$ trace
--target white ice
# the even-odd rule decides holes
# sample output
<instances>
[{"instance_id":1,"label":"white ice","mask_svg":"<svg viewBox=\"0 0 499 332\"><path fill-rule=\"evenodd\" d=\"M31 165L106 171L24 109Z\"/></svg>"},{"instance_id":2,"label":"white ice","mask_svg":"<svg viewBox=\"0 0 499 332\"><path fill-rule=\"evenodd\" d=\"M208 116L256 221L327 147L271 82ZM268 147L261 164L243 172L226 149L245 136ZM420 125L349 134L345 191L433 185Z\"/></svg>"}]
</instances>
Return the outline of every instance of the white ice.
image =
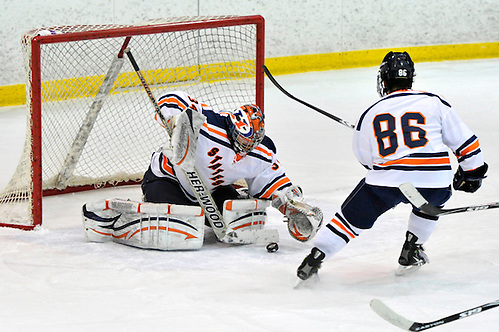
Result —
<instances>
[{"instance_id":1,"label":"white ice","mask_svg":"<svg viewBox=\"0 0 499 332\"><path fill-rule=\"evenodd\" d=\"M208 229L203 249L192 252L165 252L141 250L113 243L86 243L80 216L81 206L87 201L114 197L140 199L140 187L130 187L48 197L44 199L44 220L42 229L30 232L0 228L0 331L287 331L399 331L375 314L369 307L370 299L378 298L409 319L428 322L499 298L499 209L444 216L426 246L431 262L415 274L403 278L394 275L403 240L410 207L403 205L391 210L379 219L372 230L366 231L338 254L325 262L320 272L320 282L293 289L297 267L313 245L292 240L278 212L269 210L269 227L278 228L281 237L280 251L268 254L262 246L231 246L218 243ZM365 173L351 151L351 130L286 97L266 79L266 98L267 133L276 142L280 160L292 180L303 188L309 202L321 206L327 220ZM499 59L417 63L415 88L443 95L479 137L490 171L477 194L455 193L446 207L499 201L499 154L497 149L499 114ZM375 83L377 67L276 76L277 80L292 94L352 123L377 98ZM14 108L0 109L0 138L2 142L2 157L0 161L0 185L7 183L16 165L24 141L25 111ZM499 308L439 327L434 331L498 331Z\"/></svg>"}]
</instances>

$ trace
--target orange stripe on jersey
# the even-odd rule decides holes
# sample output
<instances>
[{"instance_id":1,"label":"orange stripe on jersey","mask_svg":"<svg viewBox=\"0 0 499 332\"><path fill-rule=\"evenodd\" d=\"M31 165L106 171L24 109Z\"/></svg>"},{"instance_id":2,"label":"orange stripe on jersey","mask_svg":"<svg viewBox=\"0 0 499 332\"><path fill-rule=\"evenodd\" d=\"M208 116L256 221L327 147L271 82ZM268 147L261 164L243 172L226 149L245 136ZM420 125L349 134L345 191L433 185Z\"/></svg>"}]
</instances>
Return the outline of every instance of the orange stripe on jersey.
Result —
<instances>
[{"instance_id":1,"label":"orange stripe on jersey","mask_svg":"<svg viewBox=\"0 0 499 332\"><path fill-rule=\"evenodd\" d=\"M280 180L268 189L261 197L262 198L269 198L274 191L275 191L281 186L287 183L291 183L290 179L286 177Z\"/></svg>"},{"instance_id":2,"label":"orange stripe on jersey","mask_svg":"<svg viewBox=\"0 0 499 332\"><path fill-rule=\"evenodd\" d=\"M444 158L418 158L404 159L400 159L389 161L386 162L381 164L377 164L377 165L382 166L387 166L396 164L403 165L425 165L446 164L450 164L450 158L446 157Z\"/></svg>"},{"instance_id":3,"label":"orange stripe on jersey","mask_svg":"<svg viewBox=\"0 0 499 332\"><path fill-rule=\"evenodd\" d=\"M330 221L333 223L339 228L345 232L346 233L347 233L350 238L354 239L355 237L355 235L350 232L346 227L334 218Z\"/></svg>"},{"instance_id":4,"label":"orange stripe on jersey","mask_svg":"<svg viewBox=\"0 0 499 332\"><path fill-rule=\"evenodd\" d=\"M178 105L182 110L185 110L187 107L181 102L176 98L172 97L168 97L170 98L165 98L159 101L158 105L160 106L166 103L174 103Z\"/></svg>"},{"instance_id":5,"label":"orange stripe on jersey","mask_svg":"<svg viewBox=\"0 0 499 332\"><path fill-rule=\"evenodd\" d=\"M254 149L259 151L270 157L272 156L272 153L269 152L262 148L258 146Z\"/></svg>"},{"instance_id":6,"label":"orange stripe on jersey","mask_svg":"<svg viewBox=\"0 0 499 332\"><path fill-rule=\"evenodd\" d=\"M221 131L208 126L206 122L204 122L203 125L206 129L207 130L212 133L216 134L225 138L228 139L228 138L227 134Z\"/></svg>"},{"instance_id":7,"label":"orange stripe on jersey","mask_svg":"<svg viewBox=\"0 0 499 332\"><path fill-rule=\"evenodd\" d=\"M473 151L479 148L479 140L477 139L476 141L465 149L461 151L460 155L457 157L461 157L468 154Z\"/></svg>"},{"instance_id":8,"label":"orange stripe on jersey","mask_svg":"<svg viewBox=\"0 0 499 332\"><path fill-rule=\"evenodd\" d=\"M172 175L173 177L174 175L174 173L172 168L168 163L167 157L163 156L162 168L168 173Z\"/></svg>"}]
</instances>

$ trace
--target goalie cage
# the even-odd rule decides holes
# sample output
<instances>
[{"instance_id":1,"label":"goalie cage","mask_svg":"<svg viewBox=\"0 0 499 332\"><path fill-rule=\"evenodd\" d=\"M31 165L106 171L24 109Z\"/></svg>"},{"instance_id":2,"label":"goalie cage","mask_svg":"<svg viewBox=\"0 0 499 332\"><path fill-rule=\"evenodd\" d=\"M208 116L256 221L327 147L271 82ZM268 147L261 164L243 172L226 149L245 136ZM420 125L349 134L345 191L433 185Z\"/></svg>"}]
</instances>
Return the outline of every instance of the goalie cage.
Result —
<instances>
[{"instance_id":1,"label":"goalie cage","mask_svg":"<svg viewBox=\"0 0 499 332\"><path fill-rule=\"evenodd\" d=\"M122 60L122 52L127 46L132 50L155 96L170 90L183 90L215 109L233 109L244 103L256 103L263 111L264 103L264 76L262 67L264 63L264 18L257 16L189 17L153 20L134 25L113 25L67 26L38 29L24 34L22 41L27 77L26 89L28 114L26 140L20 160L12 178L0 195L0 225L30 230L42 224L42 197L51 195L111 186L139 183L149 164L151 153L167 142L167 133L154 120L154 111L130 63Z\"/></svg>"}]
</instances>

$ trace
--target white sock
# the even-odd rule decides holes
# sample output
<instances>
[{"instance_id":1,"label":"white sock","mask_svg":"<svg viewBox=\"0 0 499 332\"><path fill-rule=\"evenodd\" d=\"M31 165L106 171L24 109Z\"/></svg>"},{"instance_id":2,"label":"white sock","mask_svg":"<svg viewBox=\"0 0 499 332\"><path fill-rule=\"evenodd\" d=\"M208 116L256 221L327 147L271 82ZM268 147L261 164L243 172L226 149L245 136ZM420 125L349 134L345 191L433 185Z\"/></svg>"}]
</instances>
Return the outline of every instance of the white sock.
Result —
<instances>
[{"instance_id":1,"label":"white sock","mask_svg":"<svg viewBox=\"0 0 499 332\"><path fill-rule=\"evenodd\" d=\"M437 225L437 221L424 218L418 216L413 213L410 214L408 225L408 231L409 231L418 237L417 244L422 244L426 242L429 238L435 229Z\"/></svg>"}]
</instances>

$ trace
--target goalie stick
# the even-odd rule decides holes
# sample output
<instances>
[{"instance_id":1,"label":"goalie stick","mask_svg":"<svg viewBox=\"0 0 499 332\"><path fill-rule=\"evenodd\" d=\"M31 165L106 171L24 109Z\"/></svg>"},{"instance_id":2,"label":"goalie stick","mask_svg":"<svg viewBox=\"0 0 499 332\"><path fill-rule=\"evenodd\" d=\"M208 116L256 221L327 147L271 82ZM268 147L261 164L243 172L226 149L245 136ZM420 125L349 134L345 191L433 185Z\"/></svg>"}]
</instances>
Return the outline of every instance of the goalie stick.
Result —
<instances>
[{"instance_id":1,"label":"goalie stick","mask_svg":"<svg viewBox=\"0 0 499 332\"><path fill-rule=\"evenodd\" d=\"M432 205L426 200L412 183L408 182L409 183L404 183L399 186L399 189L412 205L419 209L426 214L434 216L439 216L457 213L478 211L495 208L499 208L499 202L497 202L479 205L473 205L461 207L445 209Z\"/></svg>"},{"instance_id":2,"label":"goalie stick","mask_svg":"<svg viewBox=\"0 0 499 332\"><path fill-rule=\"evenodd\" d=\"M265 65L262 65L263 69L265 73L271 82L282 92L287 96L292 99L318 112L326 116L343 125L352 129L354 128L354 125L336 116L321 109L302 100L294 96L287 91L278 83Z\"/></svg>"},{"instance_id":3,"label":"goalie stick","mask_svg":"<svg viewBox=\"0 0 499 332\"><path fill-rule=\"evenodd\" d=\"M373 299L370 303L372 310L378 314L382 318L388 322L404 330L411 331L422 331L454 321L466 318L482 312L499 306L499 300L497 300L469 309L462 311L458 313L429 322L417 322L408 319L395 312L381 301L377 299Z\"/></svg>"},{"instance_id":4,"label":"goalie stick","mask_svg":"<svg viewBox=\"0 0 499 332\"><path fill-rule=\"evenodd\" d=\"M251 234L247 232L234 232L236 231L227 232L228 228L212 196L195 167L191 170L183 170L184 173L199 204L203 210L213 230L219 241L226 243L243 244L259 243L263 241L268 242L278 242L278 235L277 231L272 229L257 231ZM157 115L167 132L169 137L173 136L171 128L167 125L167 121L162 113L158 104L138 65L129 48L123 52L125 52L131 63L154 108Z\"/></svg>"},{"instance_id":5,"label":"goalie stick","mask_svg":"<svg viewBox=\"0 0 499 332\"><path fill-rule=\"evenodd\" d=\"M111 64L95 98L92 103L68 153L60 172L56 180L55 187L58 189L63 189L67 187L68 180L72 176L82 152L98 116L115 82L122 67L124 60L123 56L131 37L126 37L117 55L113 57Z\"/></svg>"}]
</instances>

